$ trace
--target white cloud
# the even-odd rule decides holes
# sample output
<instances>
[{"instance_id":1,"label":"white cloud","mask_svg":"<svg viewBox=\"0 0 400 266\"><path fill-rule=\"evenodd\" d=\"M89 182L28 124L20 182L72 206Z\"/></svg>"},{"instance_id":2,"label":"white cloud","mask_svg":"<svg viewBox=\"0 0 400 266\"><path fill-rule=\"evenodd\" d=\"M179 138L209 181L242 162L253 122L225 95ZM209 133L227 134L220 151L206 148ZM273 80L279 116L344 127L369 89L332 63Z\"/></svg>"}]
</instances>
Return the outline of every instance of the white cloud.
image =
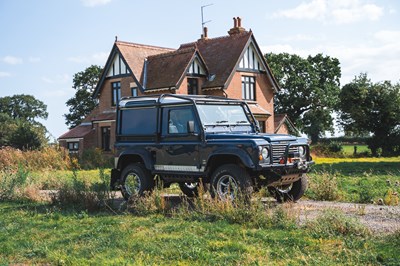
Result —
<instances>
[{"instance_id":1,"label":"white cloud","mask_svg":"<svg viewBox=\"0 0 400 266\"><path fill-rule=\"evenodd\" d=\"M273 14L273 17L282 17L294 19L315 19L319 18L324 15L327 11L326 12L327 5L325 1L326 0L314 0L308 3L302 3L298 6L292 9L284 10L279 11Z\"/></svg>"},{"instance_id":2,"label":"white cloud","mask_svg":"<svg viewBox=\"0 0 400 266\"><path fill-rule=\"evenodd\" d=\"M82 4L85 6L89 7L93 7L103 5L105 5L112 1L113 0L81 0Z\"/></svg>"},{"instance_id":3,"label":"white cloud","mask_svg":"<svg viewBox=\"0 0 400 266\"><path fill-rule=\"evenodd\" d=\"M375 82L386 80L396 82L400 82L400 31L393 31L383 30L369 36L372 37L364 42L335 42L329 41L319 42L314 45L308 43L307 48L297 48L284 42L272 45L260 47L263 53L280 53L285 52L299 55L303 57L320 53L339 59L342 73L341 84L344 85L352 80L362 72L366 72L371 79Z\"/></svg>"},{"instance_id":4,"label":"white cloud","mask_svg":"<svg viewBox=\"0 0 400 266\"><path fill-rule=\"evenodd\" d=\"M323 21L324 22L329 23L333 22L339 24L344 24L367 20L374 21L378 20L384 15L384 8L374 4L364 3L366 1L358 0L313 0L309 2L304 2L297 6L291 9L276 11L272 16L272 18L276 18L303 19Z\"/></svg>"},{"instance_id":5,"label":"white cloud","mask_svg":"<svg viewBox=\"0 0 400 266\"><path fill-rule=\"evenodd\" d=\"M6 77L10 77L12 75L10 73L6 72L0 72L0 78Z\"/></svg>"},{"instance_id":6,"label":"white cloud","mask_svg":"<svg viewBox=\"0 0 400 266\"><path fill-rule=\"evenodd\" d=\"M379 41L386 43L392 43L396 45L400 45L400 31L394 31L384 30L377 32L376 32L373 37Z\"/></svg>"},{"instance_id":7,"label":"white cloud","mask_svg":"<svg viewBox=\"0 0 400 266\"><path fill-rule=\"evenodd\" d=\"M102 52L98 53L97 53L90 56L76 56L67 58L67 60L71 62L78 63L83 64L81 63L90 64L98 64L103 65L106 61L108 57L108 53Z\"/></svg>"},{"instance_id":8,"label":"white cloud","mask_svg":"<svg viewBox=\"0 0 400 266\"><path fill-rule=\"evenodd\" d=\"M70 79L70 78L68 74L60 74L50 78L45 76L40 79L46 83L53 84L67 83Z\"/></svg>"},{"instance_id":9,"label":"white cloud","mask_svg":"<svg viewBox=\"0 0 400 266\"><path fill-rule=\"evenodd\" d=\"M24 61L20 58L12 56L5 56L2 60L4 63L11 64L11 65L22 64L23 62Z\"/></svg>"}]
</instances>

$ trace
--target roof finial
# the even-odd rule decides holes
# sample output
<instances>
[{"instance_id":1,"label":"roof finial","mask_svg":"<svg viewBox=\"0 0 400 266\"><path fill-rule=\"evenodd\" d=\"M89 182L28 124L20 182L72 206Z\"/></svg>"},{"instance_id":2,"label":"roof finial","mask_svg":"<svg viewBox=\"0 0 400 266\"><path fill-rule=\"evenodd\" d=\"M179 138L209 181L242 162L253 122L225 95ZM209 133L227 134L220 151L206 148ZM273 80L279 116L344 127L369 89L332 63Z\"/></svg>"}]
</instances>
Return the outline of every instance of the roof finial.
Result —
<instances>
[{"instance_id":1,"label":"roof finial","mask_svg":"<svg viewBox=\"0 0 400 266\"><path fill-rule=\"evenodd\" d=\"M118 36L115 36L115 42L119 41L118 40Z\"/></svg>"}]
</instances>

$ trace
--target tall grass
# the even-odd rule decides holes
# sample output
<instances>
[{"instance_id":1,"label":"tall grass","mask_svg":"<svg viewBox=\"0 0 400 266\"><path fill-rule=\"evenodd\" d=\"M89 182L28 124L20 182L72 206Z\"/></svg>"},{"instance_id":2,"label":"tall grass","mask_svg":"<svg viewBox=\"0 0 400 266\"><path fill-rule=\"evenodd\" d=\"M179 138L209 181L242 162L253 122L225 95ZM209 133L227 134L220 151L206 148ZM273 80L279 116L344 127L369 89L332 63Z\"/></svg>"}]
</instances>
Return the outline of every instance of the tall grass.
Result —
<instances>
[{"instance_id":1,"label":"tall grass","mask_svg":"<svg viewBox=\"0 0 400 266\"><path fill-rule=\"evenodd\" d=\"M40 150L31 150L23 151L9 147L4 147L0 149L0 169L17 169L21 165L26 169L30 171L51 170L62 170L70 168L70 160L68 152L64 149L59 147L45 147Z\"/></svg>"},{"instance_id":2,"label":"tall grass","mask_svg":"<svg viewBox=\"0 0 400 266\"><path fill-rule=\"evenodd\" d=\"M14 200L19 199L26 185L27 180L29 172L20 166L17 170L5 169L0 172L0 200Z\"/></svg>"}]
</instances>

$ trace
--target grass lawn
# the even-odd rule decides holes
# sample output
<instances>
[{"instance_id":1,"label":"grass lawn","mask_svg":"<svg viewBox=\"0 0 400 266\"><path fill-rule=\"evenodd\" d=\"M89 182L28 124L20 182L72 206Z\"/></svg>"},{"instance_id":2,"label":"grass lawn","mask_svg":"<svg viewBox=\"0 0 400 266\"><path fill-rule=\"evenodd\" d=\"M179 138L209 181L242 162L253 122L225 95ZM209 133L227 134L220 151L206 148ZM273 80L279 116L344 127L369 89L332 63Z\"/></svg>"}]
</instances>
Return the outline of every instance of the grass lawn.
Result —
<instances>
[{"instance_id":1,"label":"grass lawn","mask_svg":"<svg viewBox=\"0 0 400 266\"><path fill-rule=\"evenodd\" d=\"M39 264L80 265L96 264L173 265L306 265L375 265L379 264L396 265L400 264L400 239L399 234L385 237L361 236L352 233L326 235L317 233L310 227L302 227L277 221L274 225L260 227L252 225L230 223L222 219L211 221L204 219L191 219L191 216L170 216L159 214L140 216L124 213L118 215L106 212L100 212L92 214L83 211L61 210L49 205L34 203L13 203L1 202L0 207L0 265L19 264Z\"/></svg>"},{"instance_id":2,"label":"grass lawn","mask_svg":"<svg viewBox=\"0 0 400 266\"><path fill-rule=\"evenodd\" d=\"M319 224L300 226L296 223L297 217L291 217L283 212L275 211L267 222L257 221L247 222L248 217L258 217L259 212L243 208L228 215L216 213L206 215L187 212L183 214L156 212L146 212L137 214L123 211L99 211L89 212L76 205L52 205L48 203L16 202L4 202L0 203L0 265L19 264L59 264L63 265L112 264L156 265L289 265L309 264L314 265L379 265L400 265L400 232L387 236L372 236L368 234L361 234L346 220L332 223L333 218ZM337 200L360 202L368 202L384 196L389 188L400 192L396 184L400 179L400 158L335 159L327 158L315 158L316 164L310 174L310 188L305 195L310 198L316 197L313 184L321 177L321 188L327 188L333 183L338 194ZM108 177L110 170L73 171L29 172L29 182L43 189L58 189L75 179L90 184L101 182L103 177Z\"/></svg>"},{"instance_id":3,"label":"grass lawn","mask_svg":"<svg viewBox=\"0 0 400 266\"><path fill-rule=\"evenodd\" d=\"M357 153L364 153L368 152L371 153L370 148L369 150L368 145L342 145L344 155L347 156L352 156L354 153L354 146L358 147L357 148Z\"/></svg>"},{"instance_id":4,"label":"grass lawn","mask_svg":"<svg viewBox=\"0 0 400 266\"><path fill-rule=\"evenodd\" d=\"M322 176L325 178L323 186L325 186L331 182L336 183L339 195L338 200L353 202L369 203L386 197L389 189L400 194L400 157L393 157L391 158L315 158L316 164L310 174L310 182ZM307 191L308 195L312 198L312 191Z\"/></svg>"}]
</instances>

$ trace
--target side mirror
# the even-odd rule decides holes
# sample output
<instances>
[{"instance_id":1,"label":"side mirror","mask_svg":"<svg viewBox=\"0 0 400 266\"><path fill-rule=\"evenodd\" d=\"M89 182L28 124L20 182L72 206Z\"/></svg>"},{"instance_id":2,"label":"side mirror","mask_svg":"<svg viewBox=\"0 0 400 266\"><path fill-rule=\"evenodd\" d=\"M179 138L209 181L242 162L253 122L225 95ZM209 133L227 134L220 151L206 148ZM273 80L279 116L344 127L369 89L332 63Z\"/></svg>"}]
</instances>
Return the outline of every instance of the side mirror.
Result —
<instances>
[{"instance_id":1,"label":"side mirror","mask_svg":"<svg viewBox=\"0 0 400 266\"><path fill-rule=\"evenodd\" d=\"M190 134L194 134L195 132L195 124L193 120L191 120L187 122L187 127L189 135Z\"/></svg>"}]
</instances>

